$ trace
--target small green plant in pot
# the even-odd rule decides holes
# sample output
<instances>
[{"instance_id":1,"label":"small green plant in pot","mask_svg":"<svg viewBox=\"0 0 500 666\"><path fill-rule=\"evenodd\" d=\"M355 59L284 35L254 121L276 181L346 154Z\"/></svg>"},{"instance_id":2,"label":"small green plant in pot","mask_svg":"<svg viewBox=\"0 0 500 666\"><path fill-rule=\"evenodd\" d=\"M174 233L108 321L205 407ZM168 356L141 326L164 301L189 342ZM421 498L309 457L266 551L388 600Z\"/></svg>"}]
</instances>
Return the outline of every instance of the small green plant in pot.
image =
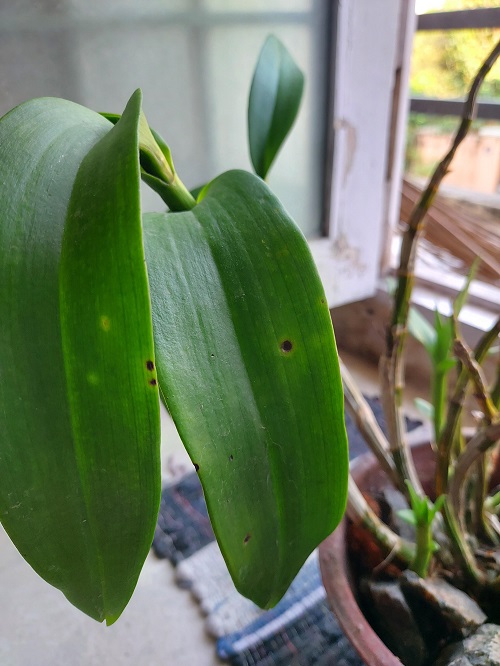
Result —
<instances>
[{"instance_id":1,"label":"small green plant in pot","mask_svg":"<svg viewBox=\"0 0 500 666\"><path fill-rule=\"evenodd\" d=\"M346 404L376 457L377 465L354 468L349 483L348 514L352 527L351 537L375 545L378 561L370 563L365 610L395 654L391 654L369 630L359 630L359 621L364 620L347 586L336 596L334 579L326 585L341 622L367 663L387 666L402 663L418 666L437 664L499 663L498 646L500 639L500 527L498 516L498 446L500 439L500 363L495 376L487 380L482 367L488 355L500 356L497 344L500 331L500 318L484 333L473 350L464 341L458 319L477 266L477 261L448 318L436 313L434 327L410 307L417 244L421 236L427 212L456 151L470 128L479 87L500 53L500 42L491 52L474 79L453 144L436 169L413 212L403 234L391 322L388 327L386 350L380 361L381 397L388 433L386 438L346 368L342 367ZM421 452L409 448L402 406L404 383L404 345L409 332L420 340L430 356L432 368L431 404L421 401L433 423L433 438L419 474L413 455L422 460ZM405 508L385 505L385 513L393 513L393 521L382 520L356 484L354 477L367 483L378 474L377 469L386 473L377 490L392 484L407 501ZM340 570L335 558L341 547L334 535L321 549L324 578ZM466 433L462 425L467 414L466 399L473 397L476 405L475 429ZM391 597L393 626L381 610ZM401 519L414 527L413 535L400 527Z\"/></svg>"},{"instance_id":2,"label":"small green plant in pot","mask_svg":"<svg viewBox=\"0 0 500 666\"><path fill-rule=\"evenodd\" d=\"M312 550L335 528L345 510L348 463L340 372L326 297L304 237L263 180L297 115L304 77L281 43L273 36L264 44L254 76L249 103L249 141L256 174L229 170L204 186L194 198L179 178L167 143L149 127L141 108L141 91L134 92L122 115L100 114L68 101L49 98L28 101L0 120L0 485L0 521L16 546L37 573L64 593L70 602L98 621L116 622L129 600L152 541L160 500L160 396L172 416L202 483L213 527L236 588L264 608L278 602ZM140 178L164 198L168 213L141 213Z\"/></svg>"}]
</instances>

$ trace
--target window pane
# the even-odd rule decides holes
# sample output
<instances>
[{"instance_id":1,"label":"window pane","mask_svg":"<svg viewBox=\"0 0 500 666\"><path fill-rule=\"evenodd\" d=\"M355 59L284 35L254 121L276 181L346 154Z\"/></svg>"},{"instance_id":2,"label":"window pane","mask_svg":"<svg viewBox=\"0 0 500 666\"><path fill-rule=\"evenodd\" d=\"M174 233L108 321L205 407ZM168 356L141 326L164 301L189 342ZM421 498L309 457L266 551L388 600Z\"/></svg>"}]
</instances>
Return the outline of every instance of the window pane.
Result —
<instances>
[{"instance_id":1,"label":"window pane","mask_svg":"<svg viewBox=\"0 0 500 666\"><path fill-rule=\"evenodd\" d=\"M15 3L2 3L0 10L0 57L2 64L0 80L0 115L30 97L50 95L64 97L101 111L120 112L133 91L139 87L143 90L145 111L150 123L170 144L178 172L189 188L203 184L222 171L232 168L250 168L246 135L246 105L253 67L266 36L272 31L284 42L306 74L306 92L298 121L270 176L270 183L307 235L318 235L321 221L325 115L327 0L112 0L20 0ZM163 208L163 204L151 193L147 193L145 207Z\"/></svg>"}]
</instances>

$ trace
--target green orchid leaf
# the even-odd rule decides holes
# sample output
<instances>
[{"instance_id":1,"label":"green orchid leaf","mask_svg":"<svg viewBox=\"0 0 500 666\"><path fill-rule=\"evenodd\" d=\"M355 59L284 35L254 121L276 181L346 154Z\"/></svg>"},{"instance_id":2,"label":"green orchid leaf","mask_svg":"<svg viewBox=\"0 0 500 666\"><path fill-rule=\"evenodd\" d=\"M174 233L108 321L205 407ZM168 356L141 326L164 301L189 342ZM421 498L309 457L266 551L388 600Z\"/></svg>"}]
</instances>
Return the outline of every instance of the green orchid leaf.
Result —
<instances>
[{"instance_id":1,"label":"green orchid leaf","mask_svg":"<svg viewBox=\"0 0 500 666\"><path fill-rule=\"evenodd\" d=\"M402 509L397 511L397 515L403 520L407 523L413 526L416 526L417 522L415 514L413 510L411 509Z\"/></svg>"},{"instance_id":2,"label":"green orchid leaf","mask_svg":"<svg viewBox=\"0 0 500 666\"><path fill-rule=\"evenodd\" d=\"M436 332L434 328L416 308L411 307L409 311L408 324L408 329L411 335L423 345L430 357L432 357L436 341Z\"/></svg>"},{"instance_id":3,"label":"green orchid leaf","mask_svg":"<svg viewBox=\"0 0 500 666\"><path fill-rule=\"evenodd\" d=\"M415 398L414 403L419 412L427 419L432 421L434 417L434 406L426 400L419 398Z\"/></svg>"},{"instance_id":4,"label":"green orchid leaf","mask_svg":"<svg viewBox=\"0 0 500 666\"><path fill-rule=\"evenodd\" d=\"M140 93L135 93L116 127L97 114L70 102L52 99L33 100L15 109L0 121L0 381L0 515L3 525L20 552L44 579L59 588L73 604L98 621L115 622L130 598L151 543L159 504L159 403L155 377L150 306L141 237L139 143Z\"/></svg>"},{"instance_id":5,"label":"green orchid leaf","mask_svg":"<svg viewBox=\"0 0 500 666\"><path fill-rule=\"evenodd\" d=\"M444 360L436 364L436 370L439 374L440 373L446 374L447 373L455 367L456 367L456 361L452 358L445 358Z\"/></svg>"},{"instance_id":6,"label":"green orchid leaf","mask_svg":"<svg viewBox=\"0 0 500 666\"><path fill-rule=\"evenodd\" d=\"M270 34L261 50L252 81L248 105L248 135L251 160L256 173L260 177L265 178L276 156L294 123L299 108L304 86L304 76L283 44L274 36Z\"/></svg>"},{"instance_id":7,"label":"green orchid leaf","mask_svg":"<svg viewBox=\"0 0 500 666\"><path fill-rule=\"evenodd\" d=\"M435 516L441 510L444 505L444 504L446 497L445 495L440 495L436 500L433 505L433 516Z\"/></svg>"},{"instance_id":8,"label":"green orchid leaf","mask_svg":"<svg viewBox=\"0 0 500 666\"><path fill-rule=\"evenodd\" d=\"M467 276L464 286L457 296L453 304L453 315L456 321L458 319L459 315L465 304L469 293L470 286L476 275L478 271L481 261L480 257L476 257L471 265L470 269Z\"/></svg>"},{"instance_id":9,"label":"green orchid leaf","mask_svg":"<svg viewBox=\"0 0 500 666\"><path fill-rule=\"evenodd\" d=\"M280 599L309 554L335 527L343 514L346 500L348 462L341 382L331 321L325 296L305 239L266 185L257 177L242 171L227 172L210 183L201 202L188 212L146 215L144 219L145 248L150 282L158 377L162 394L199 475L204 491L211 520L228 568L239 591L263 607L270 607Z\"/></svg>"}]
</instances>

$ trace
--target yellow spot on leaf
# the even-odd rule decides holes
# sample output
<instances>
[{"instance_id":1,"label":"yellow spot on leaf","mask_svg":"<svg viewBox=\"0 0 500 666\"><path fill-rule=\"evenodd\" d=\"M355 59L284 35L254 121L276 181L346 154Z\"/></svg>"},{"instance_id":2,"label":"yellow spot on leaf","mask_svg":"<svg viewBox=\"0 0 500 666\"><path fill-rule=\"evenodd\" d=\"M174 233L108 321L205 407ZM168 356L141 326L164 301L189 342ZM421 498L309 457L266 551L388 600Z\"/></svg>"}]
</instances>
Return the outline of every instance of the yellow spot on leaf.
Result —
<instances>
[{"instance_id":1,"label":"yellow spot on leaf","mask_svg":"<svg viewBox=\"0 0 500 666\"><path fill-rule=\"evenodd\" d=\"M87 374L87 379L88 383L92 385L96 385L99 384L99 378L97 374L93 372L91 372Z\"/></svg>"},{"instance_id":2,"label":"yellow spot on leaf","mask_svg":"<svg viewBox=\"0 0 500 666\"><path fill-rule=\"evenodd\" d=\"M100 318L100 325L102 330L106 332L110 331L111 326L111 322L108 316L102 315Z\"/></svg>"}]
</instances>

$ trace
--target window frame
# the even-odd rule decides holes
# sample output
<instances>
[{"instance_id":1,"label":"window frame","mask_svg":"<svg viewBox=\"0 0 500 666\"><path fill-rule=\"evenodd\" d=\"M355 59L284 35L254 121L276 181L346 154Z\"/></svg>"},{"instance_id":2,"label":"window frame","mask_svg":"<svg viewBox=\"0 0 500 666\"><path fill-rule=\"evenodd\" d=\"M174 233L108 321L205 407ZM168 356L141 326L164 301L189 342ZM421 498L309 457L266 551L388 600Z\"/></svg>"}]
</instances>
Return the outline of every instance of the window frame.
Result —
<instances>
[{"instance_id":1,"label":"window frame","mask_svg":"<svg viewBox=\"0 0 500 666\"><path fill-rule=\"evenodd\" d=\"M344 2L335 1L331 19L331 32L333 39L330 62L330 94L328 114L327 157L325 180L325 225L323 238L310 239L310 246L323 282L330 308L374 295L382 272L388 268L390 255L390 236L398 221L408 107L408 86L413 36L416 24L415 0L387 0L383 3L375 3L371 0Z\"/></svg>"}]
</instances>

